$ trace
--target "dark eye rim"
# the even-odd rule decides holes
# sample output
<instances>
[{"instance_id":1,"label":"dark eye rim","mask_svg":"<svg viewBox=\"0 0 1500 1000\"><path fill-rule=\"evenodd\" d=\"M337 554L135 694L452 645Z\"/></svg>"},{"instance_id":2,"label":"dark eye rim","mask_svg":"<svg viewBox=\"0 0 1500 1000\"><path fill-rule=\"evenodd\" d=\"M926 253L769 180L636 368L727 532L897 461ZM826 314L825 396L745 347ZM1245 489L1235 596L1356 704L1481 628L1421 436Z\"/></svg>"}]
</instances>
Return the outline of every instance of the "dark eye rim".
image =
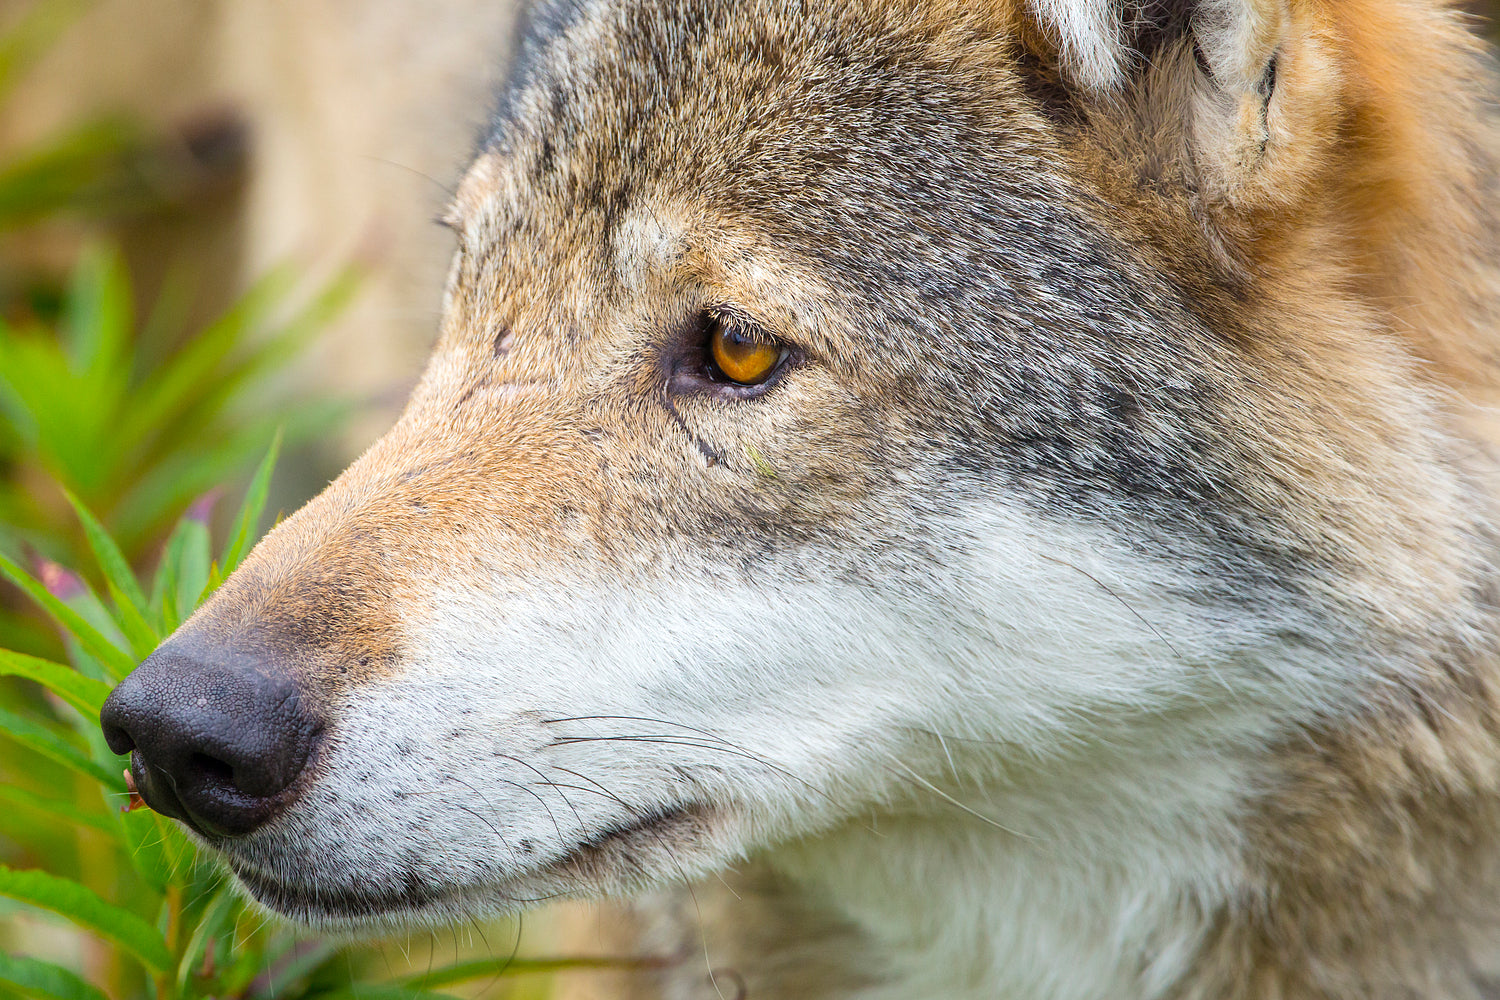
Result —
<instances>
[{"instance_id":1,"label":"dark eye rim","mask_svg":"<svg viewBox=\"0 0 1500 1000\"><path fill-rule=\"evenodd\" d=\"M676 339L668 368L667 387L676 394L696 394L738 399L753 399L764 395L780 383L802 358L801 351L768 331L753 318L730 306L718 306L700 310L693 316ZM708 340L719 326L730 322L757 338L779 346L783 352L772 372L762 381L752 384L736 382L722 372L712 358Z\"/></svg>"}]
</instances>

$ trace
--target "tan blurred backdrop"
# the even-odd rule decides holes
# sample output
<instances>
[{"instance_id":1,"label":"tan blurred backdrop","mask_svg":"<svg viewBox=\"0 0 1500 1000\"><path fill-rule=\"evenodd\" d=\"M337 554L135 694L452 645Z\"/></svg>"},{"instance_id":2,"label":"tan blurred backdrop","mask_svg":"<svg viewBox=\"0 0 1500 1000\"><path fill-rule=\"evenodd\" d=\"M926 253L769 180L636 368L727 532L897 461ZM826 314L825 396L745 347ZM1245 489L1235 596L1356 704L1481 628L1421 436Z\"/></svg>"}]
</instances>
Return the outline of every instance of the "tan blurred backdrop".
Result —
<instances>
[{"instance_id":1,"label":"tan blurred backdrop","mask_svg":"<svg viewBox=\"0 0 1500 1000\"><path fill-rule=\"evenodd\" d=\"M144 303L167 269L189 267L205 294L198 307L206 317L246 283L276 263L289 261L316 275L357 260L368 272L352 307L314 344L298 376L309 392L344 391L367 405L327 450L331 466L347 460L386 425L415 377L434 332L452 238L432 222L471 150L503 63L516 4L511 0L93 0L25 76L0 123L0 154L22 148L85 116L119 110L165 135L204 136L235 148L207 152L230 160L230 183L207 185L184 210L126 222L121 235ZM61 265L71 259L73 234L55 228L8 247L0 268L24 269L52 256ZM0 0L0 24L19 16L31 0Z\"/></svg>"}]
</instances>

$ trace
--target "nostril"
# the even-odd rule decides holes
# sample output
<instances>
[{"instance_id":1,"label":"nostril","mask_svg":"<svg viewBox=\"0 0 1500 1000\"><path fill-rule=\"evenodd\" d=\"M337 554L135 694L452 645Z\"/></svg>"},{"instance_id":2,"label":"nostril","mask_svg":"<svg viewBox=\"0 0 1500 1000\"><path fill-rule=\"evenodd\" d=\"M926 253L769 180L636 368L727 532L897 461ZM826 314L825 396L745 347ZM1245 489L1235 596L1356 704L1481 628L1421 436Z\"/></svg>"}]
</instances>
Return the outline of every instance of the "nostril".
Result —
<instances>
[{"instance_id":1,"label":"nostril","mask_svg":"<svg viewBox=\"0 0 1500 1000\"><path fill-rule=\"evenodd\" d=\"M136 743L124 726L116 723L111 717L108 704L102 716L102 726L105 740L112 753L123 755L131 752L136 749Z\"/></svg>"},{"instance_id":2,"label":"nostril","mask_svg":"<svg viewBox=\"0 0 1500 1000\"><path fill-rule=\"evenodd\" d=\"M193 753L189 759L187 766L204 785L215 785L231 789L236 787L233 765L205 753Z\"/></svg>"}]
</instances>

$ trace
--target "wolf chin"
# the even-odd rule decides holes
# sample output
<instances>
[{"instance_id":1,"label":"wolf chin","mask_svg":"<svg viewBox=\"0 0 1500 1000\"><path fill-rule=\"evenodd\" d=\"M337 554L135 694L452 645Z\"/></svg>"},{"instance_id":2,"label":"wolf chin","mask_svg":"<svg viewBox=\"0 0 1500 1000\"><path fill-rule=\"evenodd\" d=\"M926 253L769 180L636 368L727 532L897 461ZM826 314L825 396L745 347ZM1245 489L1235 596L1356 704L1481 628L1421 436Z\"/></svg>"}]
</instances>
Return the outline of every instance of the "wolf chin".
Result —
<instances>
[{"instance_id":1,"label":"wolf chin","mask_svg":"<svg viewBox=\"0 0 1500 1000\"><path fill-rule=\"evenodd\" d=\"M458 238L437 350L395 429L258 547L245 565L110 697L103 725L149 804L188 826L267 909L322 928L357 931L512 911L558 896L622 899L631 947L664 960L615 984L616 996L713 997L730 969L749 997L1476 1000L1500 989L1489 977L1500 940L1500 661L1497 657L1497 136L1487 55L1455 12L1428 0L870 0L588 0L540 5L526 19L499 106L446 217Z\"/></svg>"}]
</instances>

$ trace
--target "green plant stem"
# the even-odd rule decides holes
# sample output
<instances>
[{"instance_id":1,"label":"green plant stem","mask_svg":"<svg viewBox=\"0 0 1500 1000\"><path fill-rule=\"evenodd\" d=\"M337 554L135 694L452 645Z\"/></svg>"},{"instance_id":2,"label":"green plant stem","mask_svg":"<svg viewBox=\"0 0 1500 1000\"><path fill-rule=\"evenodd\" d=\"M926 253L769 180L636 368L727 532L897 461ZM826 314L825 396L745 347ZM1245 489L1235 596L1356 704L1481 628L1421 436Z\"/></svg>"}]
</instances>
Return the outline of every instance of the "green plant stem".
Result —
<instances>
[{"instance_id":1,"label":"green plant stem","mask_svg":"<svg viewBox=\"0 0 1500 1000\"><path fill-rule=\"evenodd\" d=\"M181 886L172 882L166 889L164 904L167 914L167 926L164 935L168 949L175 959L180 959L178 941L183 903ZM157 1000L167 1000L176 992L173 974L177 964L174 960L168 967L154 973L155 988Z\"/></svg>"}]
</instances>

